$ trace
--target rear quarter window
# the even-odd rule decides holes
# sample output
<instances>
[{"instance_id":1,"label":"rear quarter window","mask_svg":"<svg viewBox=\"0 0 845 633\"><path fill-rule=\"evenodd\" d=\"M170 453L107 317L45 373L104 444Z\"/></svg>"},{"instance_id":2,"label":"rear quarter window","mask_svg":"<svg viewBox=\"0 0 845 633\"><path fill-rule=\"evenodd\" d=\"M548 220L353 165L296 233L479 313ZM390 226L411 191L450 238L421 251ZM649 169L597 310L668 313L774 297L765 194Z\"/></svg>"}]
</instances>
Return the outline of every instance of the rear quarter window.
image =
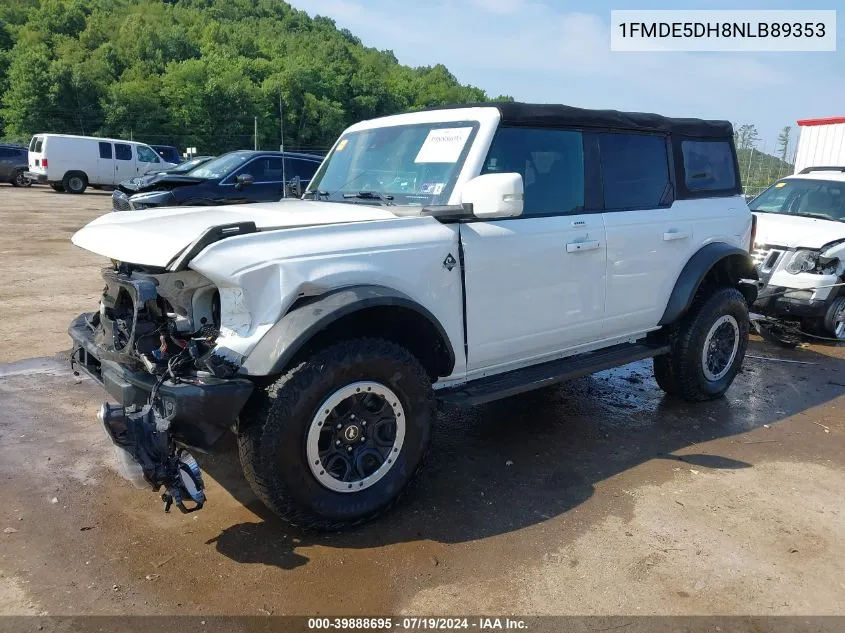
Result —
<instances>
[{"instance_id":1,"label":"rear quarter window","mask_svg":"<svg viewBox=\"0 0 845 633\"><path fill-rule=\"evenodd\" d=\"M737 177L731 143L725 140L683 140L681 144L684 172L684 182L687 189L692 192L734 191L737 185Z\"/></svg>"}]
</instances>

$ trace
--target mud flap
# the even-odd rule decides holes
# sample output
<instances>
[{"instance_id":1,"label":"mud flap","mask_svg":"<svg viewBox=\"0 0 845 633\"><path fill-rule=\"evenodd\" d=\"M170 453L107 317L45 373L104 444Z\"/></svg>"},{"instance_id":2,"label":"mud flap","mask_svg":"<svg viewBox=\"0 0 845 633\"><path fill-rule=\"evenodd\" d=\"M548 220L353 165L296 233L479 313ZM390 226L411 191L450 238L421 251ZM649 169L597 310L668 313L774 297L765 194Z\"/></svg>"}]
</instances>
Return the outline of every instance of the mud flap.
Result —
<instances>
[{"instance_id":1,"label":"mud flap","mask_svg":"<svg viewBox=\"0 0 845 633\"><path fill-rule=\"evenodd\" d=\"M175 444L170 433L170 420L160 416L153 406L147 405L140 407L134 406L126 408L105 403L101 407L97 416L105 431L117 449L123 475L137 485L149 485L155 492L164 489L161 496L166 513L175 505L184 514L202 509L206 500L201 472L195 459L183 448ZM186 506L186 502L193 504Z\"/></svg>"}]
</instances>

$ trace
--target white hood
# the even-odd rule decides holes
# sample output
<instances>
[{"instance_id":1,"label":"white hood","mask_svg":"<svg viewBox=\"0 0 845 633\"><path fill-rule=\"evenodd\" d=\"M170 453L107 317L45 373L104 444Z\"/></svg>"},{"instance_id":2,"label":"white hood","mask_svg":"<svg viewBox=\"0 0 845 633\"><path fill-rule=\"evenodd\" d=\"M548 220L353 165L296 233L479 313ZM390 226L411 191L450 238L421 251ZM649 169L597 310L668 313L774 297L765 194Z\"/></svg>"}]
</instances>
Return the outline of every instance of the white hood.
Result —
<instances>
[{"instance_id":1,"label":"white hood","mask_svg":"<svg viewBox=\"0 0 845 633\"><path fill-rule=\"evenodd\" d=\"M766 213L756 213L757 221L756 244L762 244L784 246L794 248L805 248L818 249L830 242L845 238L845 222L833 221L782 214Z\"/></svg>"},{"instance_id":2,"label":"white hood","mask_svg":"<svg viewBox=\"0 0 845 633\"><path fill-rule=\"evenodd\" d=\"M372 206L295 200L286 200L278 202L206 207L178 207L108 213L96 219L75 233L71 239L75 245L100 255L124 262L150 266L164 267L179 253L207 229L219 225L253 221L259 229L280 229L305 226L392 219L398 217L386 209Z\"/></svg>"}]
</instances>

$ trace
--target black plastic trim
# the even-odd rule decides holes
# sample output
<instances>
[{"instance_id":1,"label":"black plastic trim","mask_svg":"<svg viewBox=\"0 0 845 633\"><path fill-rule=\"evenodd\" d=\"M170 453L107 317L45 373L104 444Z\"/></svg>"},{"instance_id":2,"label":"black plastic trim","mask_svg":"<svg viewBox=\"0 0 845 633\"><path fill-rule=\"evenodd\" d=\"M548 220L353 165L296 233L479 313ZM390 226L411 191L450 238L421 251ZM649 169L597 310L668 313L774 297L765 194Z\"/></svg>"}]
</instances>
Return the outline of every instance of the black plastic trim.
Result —
<instances>
[{"instance_id":1,"label":"black plastic trim","mask_svg":"<svg viewBox=\"0 0 845 633\"><path fill-rule=\"evenodd\" d=\"M413 310L428 320L437 331L446 349L449 362L442 375L449 375L454 368L455 354L451 341L439 320L427 309L403 293L386 287L378 286L353 286L335 290L314 298L288 312L261 339L241 367L241 373L256 376L269 376L281 373L301 348L314 336L342 317L364 309L382 306L397 306Z\"/></svg>"},{"instance_id":2,"label":"black plastic trim","mask_svg":"<svg viewBox=\"0 0 845 633\"><path fill-rule=\"evenodd\" d=\"M714 242L704 246L692 256L682 270L676 282L659 325L671 324L685 314L692 304L695 295L704 279L717 263L726 258L734 256L741 256L744 260L746 269L742 278L756 279L757 275L748 252L739 248L723 242Z\"/></svg>"}]
</instances>

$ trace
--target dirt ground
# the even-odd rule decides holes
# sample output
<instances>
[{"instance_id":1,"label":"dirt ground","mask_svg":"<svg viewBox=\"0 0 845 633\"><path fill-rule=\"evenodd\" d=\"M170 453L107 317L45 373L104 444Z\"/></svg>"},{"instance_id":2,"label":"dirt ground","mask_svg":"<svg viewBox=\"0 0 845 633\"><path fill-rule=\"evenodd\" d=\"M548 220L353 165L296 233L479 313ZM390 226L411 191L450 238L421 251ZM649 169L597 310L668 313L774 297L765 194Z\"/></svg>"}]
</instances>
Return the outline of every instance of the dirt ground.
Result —
<instances>
[{"instance_id":1,"label":"dirt ground","mask_svg":"<svg viewBox=\"0 0 845 633\"><path fill-rule=\"evenodd\" d=\"M724 400L693 406L664 398L652 378L649 363L638 363L563 385L472 409L441 408L426 472L396 510L375 522L342 534L308 535L284 527L257 502L243 479L230 444L220 455L200 457L209 488L207 508L198 513L165 515L155 493L136 489L117 475L114 454L93 416L105 395L92 380L72 375L62 354L68 347L65 326L74 315L97 305L100 260L70 245L71 232L109 207L107 194L61 195L41 187L23 191L0 186L0 364L0 614L582 614L627 615L660 614L845 615L845 349L815 345L787 352L753 340L745 368Z\"/></svg>"}]
</instances>

